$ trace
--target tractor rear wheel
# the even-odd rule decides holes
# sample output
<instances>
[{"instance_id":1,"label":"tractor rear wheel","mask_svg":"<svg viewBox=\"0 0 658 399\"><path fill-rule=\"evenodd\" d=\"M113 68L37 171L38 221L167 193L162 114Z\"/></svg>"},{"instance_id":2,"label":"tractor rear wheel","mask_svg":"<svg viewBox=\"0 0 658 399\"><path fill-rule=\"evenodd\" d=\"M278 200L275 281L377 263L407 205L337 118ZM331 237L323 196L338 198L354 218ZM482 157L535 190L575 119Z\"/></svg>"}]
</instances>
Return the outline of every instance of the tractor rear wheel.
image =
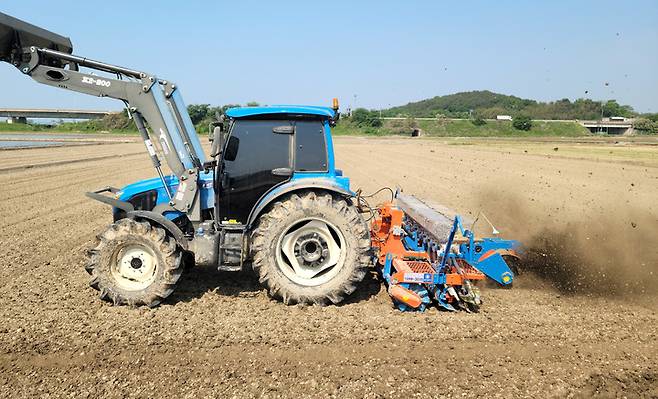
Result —
<instances>
[{"instance_id":1,"label":"tractor rear wheel","mask_svg":"<svg viewBox=\"0 0 658 399\"><path fill-rule=\"evenodd\" d=\"M367 225L353 205L345 198L325 192L306 191L289 195L273 204L269 211L261 216L252 235L253 270L258 274L260 282L268 289L270 295L288 304L298 303L323 305L340 302L355 290L366 274L370 263L370 241Z\"/></svg>"},{"instance_id":2,"label":"tractor rear wheel","mask_svg":"<svg viewBox=\"0 0 658 399\"><path fill-rule=\"evenodd\" d=\"M109 301L116 305L145 306L154 307L171 294L182 273L183 268L181 252L172 238L167 236L163 229L145 222L140 222L130 219L120 219L111 225L97 237L100 241L97 246L89 251L89 260L86 269L91 276L90 286L99 291L101 299Z\"/></svg>"}]
</instances>

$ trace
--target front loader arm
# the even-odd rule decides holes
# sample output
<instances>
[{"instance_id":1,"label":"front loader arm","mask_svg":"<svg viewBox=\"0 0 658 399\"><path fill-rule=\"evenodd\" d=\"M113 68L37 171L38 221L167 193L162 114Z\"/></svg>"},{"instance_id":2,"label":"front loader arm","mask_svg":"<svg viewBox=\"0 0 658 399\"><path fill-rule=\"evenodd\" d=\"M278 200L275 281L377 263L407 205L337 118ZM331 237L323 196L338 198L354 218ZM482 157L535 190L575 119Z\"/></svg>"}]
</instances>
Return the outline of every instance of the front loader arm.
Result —
<instances>
[{"instance_id":1,"label":"front loader arm","mask_svg":"<svg viewBox=\"0 0 658 399\"><path fill-rule=\"evenodd\" d=\"M9 62L36 81L43 84L99 97L108 97L123 101L129 108L155 168L166 187L158 153L162 156L173 173L177 175L180 181L178 192L170 195L170 206L175 210L195 214L199 205L197 181L199 171L205 162L205 156L197 135L179 91L175 85L144 72L92 60L72 54L73 49L69 39L4 14L0 13L0 61ZM112 77L97 75L80 71L80 66L113 75ZM152 138L159 144L153 145ZM190 185L186 180L195 182Z\"/></svg>"},{"instance_id":2,"label":"front loader arm","mask_svg":"<svg viewBox=\"0 0 658 399\"><path fill-rule=\"evenodd\" d=\"M50 50L30 47L31 60L28 67L24 67L23 72L38 82L43 84L99 97L109 97L127 102L134 114L138 114L146 120L157 140L167 163L173 172L179 176L187 169L200 168L204 160L203 153L200 146L196 146L188 131L189 127L181 120L177 120L173 109L179 106L174 97L175 86L158 80L155 76L140 72L125 76L132 78L131 80L123 80L40 64L40 59L46 55L50 58L59 57L70 59L80 58L79 66L87 66L93 69L106 70L122 75L129 70ZM179 112L180 117L187 116L187 111ZM97 64L105 65L103 69L93 67ZM164 91L173 87L170 92Z\"/></svg>"}]
</instances>

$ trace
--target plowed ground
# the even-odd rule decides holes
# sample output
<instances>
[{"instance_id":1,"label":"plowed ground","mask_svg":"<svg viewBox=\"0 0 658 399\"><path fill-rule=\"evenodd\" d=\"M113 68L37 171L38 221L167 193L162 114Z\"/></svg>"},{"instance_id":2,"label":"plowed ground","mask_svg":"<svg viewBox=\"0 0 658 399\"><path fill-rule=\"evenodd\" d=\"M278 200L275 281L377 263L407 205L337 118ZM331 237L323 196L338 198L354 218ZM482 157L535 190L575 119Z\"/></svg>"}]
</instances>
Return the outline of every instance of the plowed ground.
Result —
<instances>
[{"instance_id":1,"label":"plowed ground","mask_svg":"<svg viewBox=\"0 0 658 399\"><path fill-rule=\"evenodd\" d=\"M651 146L580 145L576 144L475 142L460 146L435 140L338 138L335 144L338 164L352 180L353 188L363 187L367 193L379 187L400 185L408 192L472 215L480 209L510 238L520 238L531 247L531 262L511 290L483 288L484 309L478 314L431 311L421 314L397 312L374 275L366 280L358 293L343 305L326 307L289 307L270 299L250 272L232 274L197 268L185 275L176 293L157 309L114 307L97 299L84 270L85 251L111 218L108 207L85 198L83 192L107 185L119 186L154 175L141 143L0 151L0 244L0 397L306 397L310 396L371 397L592 397L658 397L658 302L656 294L658 227L658 148Z\"/></svg>"}]
</instances>

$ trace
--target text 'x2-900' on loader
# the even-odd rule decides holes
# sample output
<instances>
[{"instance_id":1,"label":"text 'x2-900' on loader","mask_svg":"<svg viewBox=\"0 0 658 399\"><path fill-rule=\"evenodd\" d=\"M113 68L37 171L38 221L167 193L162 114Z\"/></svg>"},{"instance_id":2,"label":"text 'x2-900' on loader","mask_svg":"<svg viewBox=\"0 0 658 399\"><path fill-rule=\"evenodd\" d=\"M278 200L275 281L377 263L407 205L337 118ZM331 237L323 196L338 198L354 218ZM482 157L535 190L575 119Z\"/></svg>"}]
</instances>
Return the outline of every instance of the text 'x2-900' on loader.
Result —
<instances>
[{"instance_id":1,"label":"text 'x2-900' on loader","mask_svg":"<svg viewBox=\"0 0 658 399\"><path fill-rule=\"evenodd\" d=\"M392 202L374 210L367 206L373 219L370 228L360 212L367 203L350 189L350 182L335 165L331 129L339 117L337 100L332 107L300 106L277 106L228 109L226 117L213 132L214 140L209 159L205 154L176 84L144 72L76 56L70 39L0 13L0 61L8 62L39 83L86 94L116 99L126 103L158 176L120 188L106 187L87 195L112 207L114 222L98 236L99 244L91 250L87 270L91 276L91 286L98 290L102 298L118 304L155 306L172 293L183 272L184 260L235 272L249 262L270 295L287 303L322 304L337 303L356 290L374 259L398 308L423 310L430 301L436 301L447 309L480 301L470 282L481 278L482 273L506 285L513 277L503 260L485 271L474 269L484 264L483 254L472 252L483 245L462 229L461 234L471 240L453 246L458 220L446 243L434 234L407 209L403 215ZM487 242L488 248L498 256L515 246L512 242ZM170 173L162 170L161 159L167 163Z\"/></svg>"}]
</instances>

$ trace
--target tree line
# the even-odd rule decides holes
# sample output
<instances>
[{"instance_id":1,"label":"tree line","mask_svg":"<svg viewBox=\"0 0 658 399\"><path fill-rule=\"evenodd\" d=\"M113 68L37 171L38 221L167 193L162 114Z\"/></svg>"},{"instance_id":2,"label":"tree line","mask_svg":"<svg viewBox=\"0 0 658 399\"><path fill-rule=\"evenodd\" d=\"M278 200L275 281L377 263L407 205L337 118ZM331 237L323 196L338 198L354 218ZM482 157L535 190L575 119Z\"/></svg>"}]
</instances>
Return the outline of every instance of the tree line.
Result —
<instances>
[{"instance_id":1,"label":"tree line","mask_svg":"<svg viewBox=\"0 0 658 399\"><path fill-rule=\"evenodd\" d=\"M512 96L499 94L488 91L473 91L437 97L384 110L372 110L358 108L343 116L340 123L348 127L354 127L371 132L382 128L383 124L381 117L402 117L406 120L388 124L386 128L405 133L418 127L414 118L422 117L470 119L476 127L486 124L486 119L494 119L499 115L509 115L513 117L513 126L520 130L530 130L533 119L583 120L614 116L635 117L634 127L642 133L658 133L658 114L637 114L629 105L620 105L614 100L603 102L586 99L571 101L567 99L544 103ZM236 104L228 104L220 106L212 106L208 104L192 104L187 107L188 113L198 133L203 134L208 133L210 123L214 121L229 108L244 106L259 106L258 102L250 102L244 105ZM99 131L134 130L134 125L125 111L109 115L102 119L75 123L66 123L60 126L74 130Z\"/></svg>"},{"instance_id":2,"label":"tree line","mask_svg":"<svg viewBox=\"0 0 658 399\"><path fill-rule=\"evenodd\" d=\"M383 116L394 117L398 116L409 117L430 117L495 119L497 115L508 115L513 116L524 115L532 119L565 120L585 120L616 116L629 117L638 116L631 106L619 104L616 100L599 101L583 98L572 101L566 98L551 102L542 102L486 91L471 91L436 97L388 109L382 111Z\"/></svg>"}]
</instances>

